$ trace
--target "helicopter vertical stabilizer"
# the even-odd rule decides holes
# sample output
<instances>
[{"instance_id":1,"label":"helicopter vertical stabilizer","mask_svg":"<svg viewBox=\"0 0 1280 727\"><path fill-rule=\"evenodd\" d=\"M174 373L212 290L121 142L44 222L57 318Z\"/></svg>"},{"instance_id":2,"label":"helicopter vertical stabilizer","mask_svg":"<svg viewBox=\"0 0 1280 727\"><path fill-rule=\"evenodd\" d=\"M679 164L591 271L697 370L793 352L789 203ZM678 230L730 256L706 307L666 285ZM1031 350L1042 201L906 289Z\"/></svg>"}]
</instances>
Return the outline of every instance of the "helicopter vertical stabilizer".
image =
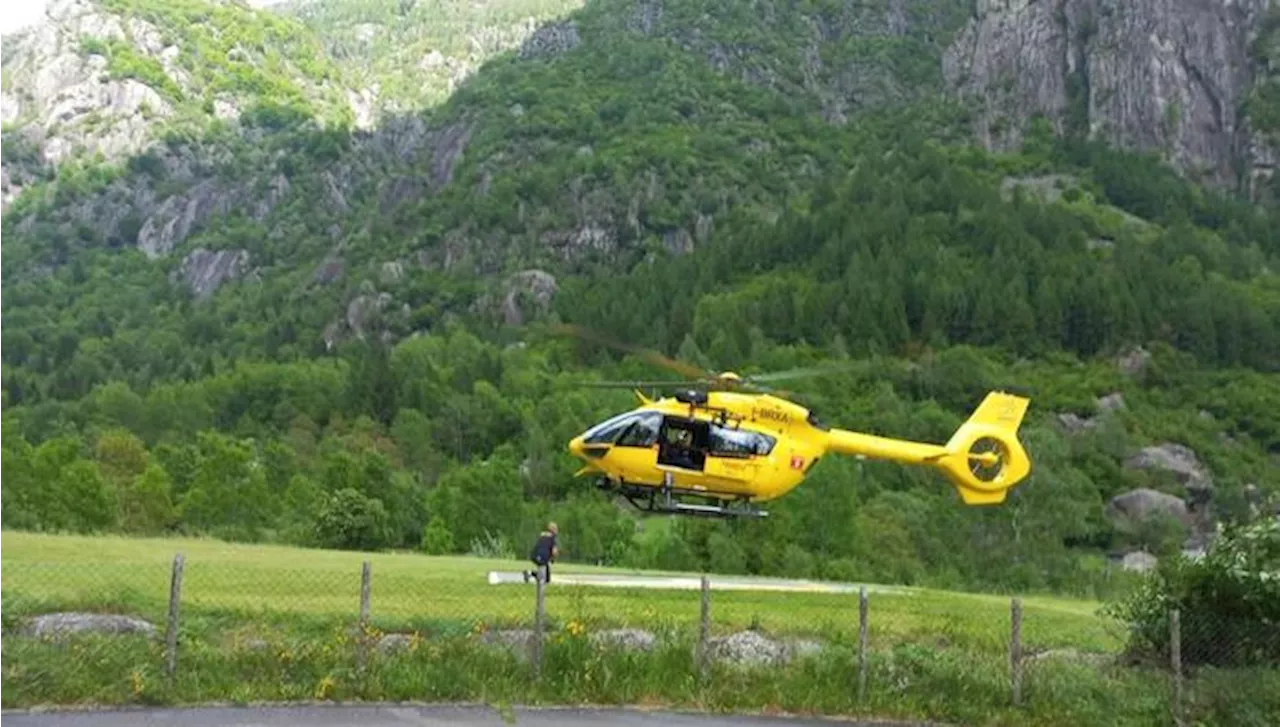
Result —
<instances>
[{"instance_id":1,"label":"helicopter vertical stabilizer","mask_svg":"<svg viewBox=\"0 0 1280 727\"><path fill-rule=\"evenodd\" d=\"M946 454L936 458L934 462L957 488L964 503L972 505L1003 503L1009 490L1029 474L1031 467L1030 459L1016 435L1029 405L1029 399L1007 393L994 391L989 393L965 423L959 427L945 446Z\"/></svg>"}]
</instances>

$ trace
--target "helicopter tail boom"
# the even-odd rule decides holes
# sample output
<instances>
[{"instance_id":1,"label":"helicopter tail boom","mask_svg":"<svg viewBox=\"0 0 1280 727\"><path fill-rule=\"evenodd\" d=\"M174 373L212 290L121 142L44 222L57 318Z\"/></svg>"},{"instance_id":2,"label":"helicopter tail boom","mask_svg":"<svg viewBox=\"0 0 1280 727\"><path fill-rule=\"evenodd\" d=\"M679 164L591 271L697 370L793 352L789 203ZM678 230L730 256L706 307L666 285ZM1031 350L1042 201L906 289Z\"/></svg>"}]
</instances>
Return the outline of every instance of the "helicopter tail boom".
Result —
<instances>
[{"instance_id":1,"label":"helicopter tail boom","mask_svg":"<svg viewBox=\"0 0 1280 727\"><path fill-rule=\"evenodd\" d=\"M963 501L970 505L997 504L1004 501L1008 491L1030 473L1030 461L1016 434L1030 402L1026 398L1001 392L990 392L979 406L944 446L892 439L836 429L830 432L829 447L837 452L914 464L928 464L940 469L959 493Z\"/></svg>"}]
</instances>

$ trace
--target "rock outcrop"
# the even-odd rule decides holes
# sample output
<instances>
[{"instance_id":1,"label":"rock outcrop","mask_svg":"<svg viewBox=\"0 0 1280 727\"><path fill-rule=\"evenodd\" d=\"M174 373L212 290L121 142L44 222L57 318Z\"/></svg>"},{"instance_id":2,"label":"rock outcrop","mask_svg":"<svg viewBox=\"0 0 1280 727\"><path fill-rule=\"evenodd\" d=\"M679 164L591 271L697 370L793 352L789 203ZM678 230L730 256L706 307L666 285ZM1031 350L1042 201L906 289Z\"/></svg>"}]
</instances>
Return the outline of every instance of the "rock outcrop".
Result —
<instances>
[{"instance_id":1,"label":"rock outcrop","mask_svg":"<svg viewBox=\"0 0 1280 727\"><path fill-rule=\"evenodd\" d=\"M214 251L198 248L185 257L180 268L181 276L197 300L206 299L225 283L238 279L248 270L249 254L246 250L222 250Z\"/></svg>"},{"instance_id":2,"label":"rock outcrop","mask_svg":"<svg viewBox=\"0 0 1280 727\"><path fill-rule=\"evenodd\" d=\"M1194 3L1162 0L978 0L975 16L947 49L942 66L947 85L956 96L974 101L979 109L974 130L988 148L1004 150L1019 147L1031 118L1043 114L1058 132L1081 131L1124 148L1162 152L1178 169L1218 185L1259 184L1258 175L1274 168L1275 144L1252 131L1241 111L1261 70L1250 51L1273 0L1204 0Z\"/></svg>"},{"instance_id":3,"label":"rock outcrop","mask_svg":"<svg viewBox=\"0 0 1280 727\"><path fill-rule=\"evenodd\" d=\"M375 295L369 294L361 294L352 299L348 304L344 320L348 328L356 338L363 340L377 321L377 317L393 299L389 293L379 293Z\"/></svg>"},{"instance_id":4,"label":"rock outcrop","mask_svg":"<svg viewBox=\"0 0 1280 727\"><path fill-rule=\"evenodd\" d=\"M514 326L522 325L528 312L525 307L532 306L537 313L544 313L549 309L552 299L558 288L556 278L542 270L525 270L512 275L507 281L505 286L506 290L502 304L503 319L507 325Z\"/></svg>"},{"instance_id":5,"label":"rock outcrop","mask_svg":"<svg viewBox=\"0 0 1280 727\"><path fill-rule=\"evenodd\" d=\"M572 21L565 21L546 24L539 28L522 44L519 53L522 58L533 58L559 55L569 51L578 46L580 39L576 23Z\"/></svg>"},{"instance_id":6,"label":"rock outcrop","mask_svg":"<svg viewBox=\"0 0 1280 727\"><path fill-rule=\"evenodd\" d=\"M143 19L118 16L87 0L52 0L46 10L46 21L5 40L6 73L14 78L3 93L3 121L22 125L27 133L37 131L42 139L41 154L46 163L57 163L77 153L101 153L106 159L117 160L141 149L147 143L152 122L172 115L173 106L158 90L135 79L119 77L109 72L107 57L81 45L85 37L104 43L126 40L142 52L151 54L176 89L188 78L174 63L176 49L163 44L159 30Z\"/></svg>"}]
</instances>

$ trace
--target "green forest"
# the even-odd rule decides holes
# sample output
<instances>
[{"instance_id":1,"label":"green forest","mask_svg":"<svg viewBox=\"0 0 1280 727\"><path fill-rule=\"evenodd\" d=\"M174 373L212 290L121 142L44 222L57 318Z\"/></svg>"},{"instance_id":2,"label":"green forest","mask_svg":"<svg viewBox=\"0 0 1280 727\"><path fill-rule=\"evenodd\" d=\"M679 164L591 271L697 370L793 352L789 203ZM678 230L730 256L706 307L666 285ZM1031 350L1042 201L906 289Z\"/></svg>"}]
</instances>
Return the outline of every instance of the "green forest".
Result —
<instances>
[{"instance_id":1,"label":"green forest","mask_svg":"<svg viewBox=\"0 0 1280 727\"><path fill-rule=\"evenodd\" d=\"M627 33L615 2L593 3L573 15L581 43L550 56L497 50L450 94L400 86L407 104L439 102L360 131L314 80L349 83L398 68L398 54L364 54L353 39L318 41L328 23L353 23L338 0L251 34L240 7L200 16L229 32L190 31L196 0L162 13L151 0L111 0L171 31L191 58L222 57L238 43L266 61L193 73L182 98L189 113L156 128L157 145L119 165L84 159L58 167L24 189L3 215L3 527L88 533L188 534L323 547L522 556L547 518L558 521L566 561L1004 590L1106 595L1124 580L1107 553L1140 546L1162 556L1179 550L1189 532L1162 522L1122 529L1105 514L1110 498L1141 486L1188 496L1172 474L1124 465L1141 447L1168 442L1188 446L1213 474L1211 517L1227 522L1250 518L1250 484L1265 498L1280 492L1280 210L1189 183L1158 159L1051 132L1042 119L1013 154L983 152L963 132L967 110L933 96L939 47L967 4L940 2L916 19L918 34L840 40L823 52L865 59L897 93L838 127L820 119L820 99L805 94L785 23L767 40L744 14L721 17L708 33L771 52L781 79L770 89L719 72L668 36ZM828 457L762 521L734 523L641 518L595 491L564 448L573 435L635 404L633 394L582 389L586 380L655 375L640 359L545 332L566 321L715 370L770 371L836 359L854 362L848 372L794 384L796 399L841 428L943 442L991 388L1018 387L1033 399L1022 431L1034 472L1000 507L968 509L935 472ZM148 213L141 204L198 189L251 191L201 222L165 256L152 260L136 247ZM197 249L247 252L253 271L199 299L182 282L182 260ZM442 31L422 32L429 11L410 2L369 5L405 36L436 44ZM235 123L199 116L229 82L251 102ZM112 73L160 73L113 42L89 41L85 52L109 53ZM477 29L514 20L456 11L450 46ZM554 296L512 287L512 274L534 268L555 277ZM32 158L20 135L4 134L5 165ZM1118 365L1137 346L1151 355L1139 371ZM692 3L673 3L661 22L676 28ZM1103 412L1097 400L1117 392L1125 405ZM249 202L286 188L261 214ZM1093 422L1081 430L1063 426L1066 413Z\"/></svg>"}]
</instances>

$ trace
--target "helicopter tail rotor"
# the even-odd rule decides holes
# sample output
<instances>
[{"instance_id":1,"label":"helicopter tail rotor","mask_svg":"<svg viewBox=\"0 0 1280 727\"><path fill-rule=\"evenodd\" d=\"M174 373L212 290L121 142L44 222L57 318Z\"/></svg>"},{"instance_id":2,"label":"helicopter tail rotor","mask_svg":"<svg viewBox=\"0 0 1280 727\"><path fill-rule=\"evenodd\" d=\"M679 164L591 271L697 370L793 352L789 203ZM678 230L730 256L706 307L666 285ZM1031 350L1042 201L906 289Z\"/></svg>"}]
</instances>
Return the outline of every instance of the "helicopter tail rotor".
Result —
<instances>
[{"instance_id":1,"label":"helicopter tail rotor","mask_svg":"<svg viewBox=\"0 0 1280 727\"><path fill-rule=\"evenodd\" d=\"M963 501L969 505L997 504L1004 501L1009 490L1029 474L1031 467L1030 460L1016 434L1029 405L1029 398L993 391L986 396L982 403L954 434L945 446L945 453L929 458L930 462L940 469L957 489Z\"/></svg>"}]
</instances>

